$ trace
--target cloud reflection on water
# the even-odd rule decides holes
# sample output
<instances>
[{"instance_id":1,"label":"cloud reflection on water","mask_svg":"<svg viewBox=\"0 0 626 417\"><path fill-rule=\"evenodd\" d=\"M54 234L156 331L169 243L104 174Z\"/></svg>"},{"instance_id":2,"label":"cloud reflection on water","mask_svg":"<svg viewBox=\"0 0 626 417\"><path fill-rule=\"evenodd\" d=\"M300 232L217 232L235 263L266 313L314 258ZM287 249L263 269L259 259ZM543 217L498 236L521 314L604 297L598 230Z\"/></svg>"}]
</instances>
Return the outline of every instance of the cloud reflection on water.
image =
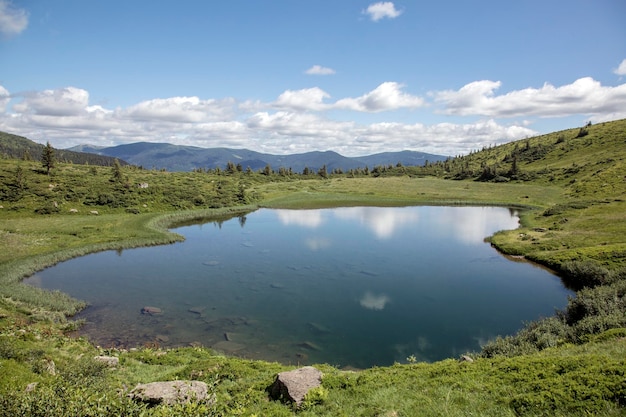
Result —
<instances>
[{"instance_id":1,"label":"cloud reflection on water","mask_svg":"<svg viewBox=\"0 0 626 417\"><path fill-rule=\"evenodd\" d=\"M484 239L493 234L492 225L494 224L507 225L502 229L514 229L518 227L518 222L517 213L512 213L506 210L493 210L487 207L465 207L461 210L456 207L437 207L437 216L433 216L434 220L447 235L454 237L460 242L466 244L482 244Z\"/></svg>"},{"instance_id":2,"label":"cloud reflection on water","mask_svg":"<svg viewBox=\"0 0 626 417\"><path fill-rule=\"evenodd\" d=\"M307 238L305 241L306 246L311 250L314 251L325 249L331 246L331 242L329 239L321 238Z\"/></svg>"},{"instance_id":3,"label":"cloud reflection on water","mask_svg":"<svg viewBox=\"0 0 626 417\"><path fill-rule=\"evenodd\" d=\"M273 211L275 211L280 222L285 226L294 225L310 228L317 228L323 224L323 212L320 210L288 210L278 209Z\"/></svg>"},{"instance_id":4,"label":"cloud reflection on water","mask_svg":"<svg viewBox=\"0 0 626 417\"><path fill-rule=\"evenodd\" d=\"M385 294L381 294L377 295L370 292L366 292L359 301L361 306L367 309L379 311L384 309L386 304L392 300Z\"/></svg>"},{"instance_id":5,"label":"cloud reflection on water","mask_svg":"<svg viewBox=\"0 0 626 417\"><path fill-rule=\"evenodd\" d=\"M358 221L360 224L364 225L374 233L377 238L384 239L390 239L396 231L411 224L417 224L419 221L419 216L416 210L405 210L397 208L365 207L351 207L336 210L334 213L337 218L344 220Z\"/></svg>"},{"instance_id":6,"label":"cloud reflection on water","mask_svg":"<svg viewBox=\"0 0 626 417\"><path fill-rule=\"evenodd\" d=\"M318 228L326 222L325 216L332 216L338 219L357 223L371 231L379 239L390 239L399 231L413 226L417 226L420 221L436 225L441 230L441 234L451 237L465 244L482 244L485 237L490 236L494 232L491 228L494 223L505 225L503 229L515 229L518 225L517 211L493 210L488 207L460 207L439 206L430 211L420 211L424 217L420 218L420 215L416 207L399 208L395 207L348 207L323 210L275 210L280 222L286 226L294 225L312 229ZM322 248L316 242L320 238L310 238L311 242L307 241L307 246L316 249Z\"/></svg>"}]
</instances>

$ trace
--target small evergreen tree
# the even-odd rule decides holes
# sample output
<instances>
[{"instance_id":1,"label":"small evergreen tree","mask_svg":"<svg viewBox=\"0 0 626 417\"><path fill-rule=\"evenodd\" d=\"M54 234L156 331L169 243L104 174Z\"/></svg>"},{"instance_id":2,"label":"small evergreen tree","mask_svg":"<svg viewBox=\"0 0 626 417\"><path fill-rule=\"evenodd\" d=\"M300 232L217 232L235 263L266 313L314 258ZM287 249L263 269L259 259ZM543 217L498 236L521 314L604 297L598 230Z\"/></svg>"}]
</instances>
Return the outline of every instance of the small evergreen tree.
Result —
<instances>
[{"instance_id":1,"label":"small evergreen tree","mask_svg":"<svg viewBox=\"0 0 626 417\"><path fill-rule=\"evenodd\" d=\"M326 165L324 164L318 171L318 175L322 177L323 178L328 178L328 174Z\"/></svg>"},{"instance_id":2,"label":"small evergreen tree","mask_svg":"<svg viewBox=\"0 0 626 417\"><path fill-rule=\"evenodd\" d=\"M115 159L114 162L112 169L112 180L115 182L120 182L120 184L123 180L122 168L120 163L118 159Z\"/></svg>"},{"instance_id":3,"label":"small evergreen tree","mask_svg":"<svg viewBox=\"0 0 626 417\"><path fill-rule=\"evenodd\" d=\"M55 167L55 154L54 149L48 141L42 152L41 161L43 166L46 170L47 175L51 175L50 174L51 169Z\"/></svg>"}]
</instances>

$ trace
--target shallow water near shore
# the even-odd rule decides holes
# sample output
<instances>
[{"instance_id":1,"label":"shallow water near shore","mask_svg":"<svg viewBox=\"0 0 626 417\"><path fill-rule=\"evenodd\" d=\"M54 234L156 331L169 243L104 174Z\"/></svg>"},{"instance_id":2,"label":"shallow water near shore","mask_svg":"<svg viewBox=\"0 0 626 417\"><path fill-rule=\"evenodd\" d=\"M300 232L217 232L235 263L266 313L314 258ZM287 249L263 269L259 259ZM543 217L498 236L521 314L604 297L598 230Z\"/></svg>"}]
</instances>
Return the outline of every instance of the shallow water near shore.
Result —
<instances>
[{"instance_id":1,"label":"shallow water near shore","mask_svg":"<svg viewBox=\"0 0 626 417\"><path fill-rule=\"evenodd\" d=\"M554 309L564 307L571 292L564 288L559 278L544 269L525 262L515 262L498 254L484 239L498 230L517 228L518 220L515 210L493 207L421 207L392 208L358 207L315 210L261 210L225 221L180 227L174 230L186 237L185 242L172 245L98 253L64 262L28 278L25 283L63 291L91 305L77 316L88 321L80 332L103 347L166 346L203 345L231 355L296 364L323 363L360 368L403 362L411 355L420 361L433 361L480 349L480 344L498 335L513 334L526 322L554 314Z\"/></svg>"}]
</instances>

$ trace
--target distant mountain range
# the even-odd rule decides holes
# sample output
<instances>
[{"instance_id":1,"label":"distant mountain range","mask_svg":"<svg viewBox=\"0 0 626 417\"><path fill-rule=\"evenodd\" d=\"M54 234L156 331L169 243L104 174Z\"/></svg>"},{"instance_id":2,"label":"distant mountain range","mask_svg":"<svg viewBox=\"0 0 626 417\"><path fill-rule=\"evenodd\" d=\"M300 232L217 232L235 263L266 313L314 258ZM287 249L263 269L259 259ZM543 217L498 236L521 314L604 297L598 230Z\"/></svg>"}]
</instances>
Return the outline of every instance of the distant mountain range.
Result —
<instances>
[{"instance_id":1,"label":"distant mountain range","mask_svg":"<svg viewBox=\"0 0 626 417\"><path fill-rule=\"evenodd\" d=\"M324 164L329 172L338 169L345 171L352 169L369 167L395 165L399 163L405 166L422 166L426 161L433 162L445 160L447 156L431 154L413 151L389 152L359 157L346 157L332 151L320 151L288 155L277 155L261 153L245 149L217 148L205 148L158 143L139 142L130 144L108 147L99 147L87 145L80 145L68 149L72 151L89 153L117 158L133 165L141 166L147 169L165 169L169 171L189 171L199 168L206 169L225 168L228 162L241 165L245 171L248 167L255 171L262 169L267 165L276 171L280 168L290 168L296 172L302 172L306 167L312 170L319 170Z\"/></svg>"}]
</instances>

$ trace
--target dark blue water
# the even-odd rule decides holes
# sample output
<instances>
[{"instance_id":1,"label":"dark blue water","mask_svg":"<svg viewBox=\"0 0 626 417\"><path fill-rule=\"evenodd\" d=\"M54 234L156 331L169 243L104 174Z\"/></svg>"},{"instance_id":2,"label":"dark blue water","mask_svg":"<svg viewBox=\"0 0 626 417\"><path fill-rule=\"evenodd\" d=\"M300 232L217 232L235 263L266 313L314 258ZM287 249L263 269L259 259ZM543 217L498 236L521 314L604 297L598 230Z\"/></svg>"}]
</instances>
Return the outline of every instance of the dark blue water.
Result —
<instances>
[{"instance_id":1,"label":"dark blue water","mask_svg":"<svg viewBox=\"0 0 626 417\"><path fill-rule=\"evenodd\" d=\"M80 316L89 321L83 330L97 345L127 347L141 345L182 346L198 343L232 355L291 363L327 363L360 368L402 362L412 355L418 360L433 361L480 349L480 344L497 335L513 334L527 321L550 315L566 305L568 293L557 276L528 263L508 261L483 240L497 230L517 228L517 214L510 209L489 207L414 207L392 208L356 207L318 210L261 210L223 222L181 227L175 230L186 237L186 242L173 245L94 254L65 262L31 277L27 282L51 289L59 289L91 304ZM158 307L161 314L140 314L144 306Z\"/></svg>"}]
</instances>

